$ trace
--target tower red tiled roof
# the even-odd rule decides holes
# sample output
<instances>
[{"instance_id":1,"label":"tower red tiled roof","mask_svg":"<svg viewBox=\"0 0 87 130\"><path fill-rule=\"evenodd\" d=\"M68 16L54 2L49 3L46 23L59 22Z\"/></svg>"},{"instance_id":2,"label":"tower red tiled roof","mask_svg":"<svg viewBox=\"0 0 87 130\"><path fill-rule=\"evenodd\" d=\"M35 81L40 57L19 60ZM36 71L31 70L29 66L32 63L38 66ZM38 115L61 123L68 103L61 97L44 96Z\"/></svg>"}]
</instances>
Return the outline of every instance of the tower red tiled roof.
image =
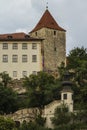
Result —
<instances>
[{"instance_id":1,"label":"tower red tiled roof","mask_svg":"<svg viewBox=\"0 0 87 130\"><path fill-rule=\"evenodd\" d=\"M35 28L29 33L34 32L44 27L53 29L61 31L66 31L64 29L59 26L53 17L47 9L45 12L38 23L35 27Z\"/></svg>"}]
</instances>

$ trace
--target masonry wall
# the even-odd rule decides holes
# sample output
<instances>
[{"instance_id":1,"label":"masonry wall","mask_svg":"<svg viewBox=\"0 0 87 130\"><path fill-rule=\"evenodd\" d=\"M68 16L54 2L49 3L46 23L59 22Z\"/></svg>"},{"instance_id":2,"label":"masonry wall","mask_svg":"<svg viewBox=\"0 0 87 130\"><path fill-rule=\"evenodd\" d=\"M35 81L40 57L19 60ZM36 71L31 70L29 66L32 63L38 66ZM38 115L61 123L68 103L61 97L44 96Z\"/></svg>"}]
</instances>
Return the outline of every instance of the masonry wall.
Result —
<instances>
[{"instance_id":1,"label":"masonry wall","mask_svg":"<svg viewBox=\"0 0 87 130\"><path fill-rule=\"evenodd\" d=\"M66 36L65 31L60 31L52 29L47 28L43 28L41 29L36 32L30 33L30 35L34 37L43 38L44 40L43 39L43 43L42 50L43 48L43 53L44 61L43 59L44 70L47 70L56 71L58 66L60 66L61 62L64 62L65 64L66 54Z\"/></svg>"}]
</instances>

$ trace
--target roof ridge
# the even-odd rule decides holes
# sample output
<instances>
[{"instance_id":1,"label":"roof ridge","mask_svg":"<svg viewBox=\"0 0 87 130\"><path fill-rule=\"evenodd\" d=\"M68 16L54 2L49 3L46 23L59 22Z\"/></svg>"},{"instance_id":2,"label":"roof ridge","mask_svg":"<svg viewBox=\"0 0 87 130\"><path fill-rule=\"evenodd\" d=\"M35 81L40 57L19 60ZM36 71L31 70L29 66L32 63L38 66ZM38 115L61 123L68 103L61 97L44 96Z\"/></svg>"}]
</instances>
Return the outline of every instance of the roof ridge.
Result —
<instances>
[{"instance_id":1,"label":"roof ridge","mask_svg":"<svg viewBox=\"0 0 87 130\"><path fill-rule=\"evenodd\" d=\"M54 18L51 14L47 8L46 10L39 21L35 27L35 28L29 33L34 32L44 27L53 29L62 31L66 31L61 27L60 27Z\"/></svg>"}]
</instances>

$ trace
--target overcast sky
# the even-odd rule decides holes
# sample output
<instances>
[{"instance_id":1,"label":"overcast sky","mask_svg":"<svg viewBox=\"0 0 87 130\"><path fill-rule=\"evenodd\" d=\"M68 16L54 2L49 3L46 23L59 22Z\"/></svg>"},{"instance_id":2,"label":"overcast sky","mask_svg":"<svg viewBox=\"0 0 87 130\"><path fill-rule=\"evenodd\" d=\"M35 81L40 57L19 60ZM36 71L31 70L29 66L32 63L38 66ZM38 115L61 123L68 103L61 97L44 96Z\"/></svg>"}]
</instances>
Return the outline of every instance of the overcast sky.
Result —
<instances>
[{"instance_id":1,"label":"overcast sky","mask_svg":"<svg viewBox=\"0 0 87 130\"><path fill-rule=\"evenodd\" d=\"M65 29L66 31L67 29L66 42L66 47L67 53L68 55L69 51L75 47L80 47L84 46L84 48L87 48L87 0L48 0L49 5L48 3L50 13L51 13L59 25ZM28 32L32 30L40 19L46 9L46 4L47 0L0 0L0 34L19 32L21 31Z\"/></svg>"}]
</instances>

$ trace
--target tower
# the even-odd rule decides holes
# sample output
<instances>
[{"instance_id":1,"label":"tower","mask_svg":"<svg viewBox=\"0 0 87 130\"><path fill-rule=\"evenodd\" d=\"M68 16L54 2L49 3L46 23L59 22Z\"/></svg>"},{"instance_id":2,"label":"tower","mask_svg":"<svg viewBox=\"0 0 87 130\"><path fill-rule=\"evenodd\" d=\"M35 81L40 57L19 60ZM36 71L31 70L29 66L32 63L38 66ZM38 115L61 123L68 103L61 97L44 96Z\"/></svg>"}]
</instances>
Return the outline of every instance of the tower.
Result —
<instances>
[{"instance_id":1,"label":"tower","mask_svg":"<svg viewBox=\"0 0 87 130\"><path fill-rule=\"evenodd\" d=\"M71 88L72 84L71 80L70 82L69 79L70 75L67 71L64 77L64 81L62 82L63 88L63 90L61 92L61 101L68 106L70 112L73 112L73 92Z\"/></svg>"},{"instance_id":2,"label":"tower","mask_svg":"<svg viewBox=\"0 0 87 130\"><path fill-rule=\"evenodd\" d=\"M63 62L65 63L66 55L66 31L57 24L57 23L47 8L46 10L38 23L35 27L30 33L30 37L31 36L38 38L43 38L42 50L43 64L43 70L48 71L56 71L58 66Z\"/></svg>"}]
</instances>

